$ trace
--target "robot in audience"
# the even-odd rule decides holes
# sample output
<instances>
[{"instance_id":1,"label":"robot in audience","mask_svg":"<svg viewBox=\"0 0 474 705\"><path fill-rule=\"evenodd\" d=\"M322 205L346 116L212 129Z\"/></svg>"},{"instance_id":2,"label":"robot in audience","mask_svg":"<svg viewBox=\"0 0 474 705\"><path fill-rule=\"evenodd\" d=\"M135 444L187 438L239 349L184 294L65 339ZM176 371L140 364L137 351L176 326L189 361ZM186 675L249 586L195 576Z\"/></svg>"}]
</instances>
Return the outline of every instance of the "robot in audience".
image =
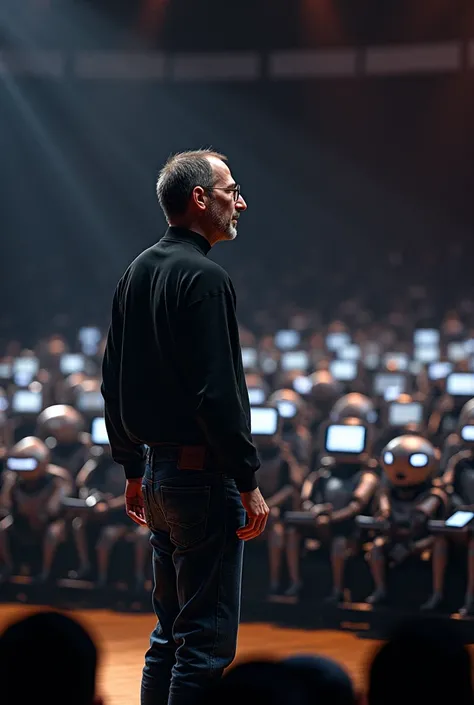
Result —
<instances>
[{"instance_id":1,"label":"robot in audience","mask_svg":"<svg viewBox=\"0 0 474 705\"><path fill-rule=\"evenodd\" d=\"M84 502L84 507L73 520L72 524L75 543L79 558L78 579L88 578L92 570L89 549L89 537L97 535L96 551L97 563L97 586L105 589L108 579L111 552L118 541L125 540L133 543L135 572L133 586L136 592L143 592L145 583L145 571L150 552L148 528L135 525L127 517L125 509L125 480L123 469L113 460L103 417L98 417L93 422L91 435L93 444L91 456L77 476L77 484L79 496Z\"/></svg>"},{"instance_id":2,"label":"robot in audience","mask_svg":"<svg viewBox=\"0 0 474 705\"><path fill-rule=\"evenodd\" d=\"M280 591L282 561L287 549L287 535L281 518L285 511L294 507L299 501L302 484L308 468L304 457L298 457L298 449L282 437L282 421L275 402L274 406L251 407L251 419L252 435L258 451L261 464L259 471L259 487L271 511L265 535L268 545L270 584L269 598L273 599ZM290 579L294 580L295 576L292 576L290 571Z\"/></svg>"},{"instance_id":3,"label":"robot in audience","mask_svg":"<svg viewBox=\"0 0 474 705\"><path fill-rule=\"evenodd\" d=\"M8 428L7 417L4 411L8 408L8 403L6 395L3 389L0 386L0 493L2 488L3 478L3 474L8 448L11 444L8 432Z\"/></svg>"},{"instance_id":4,"label":"robot in audience","mask_svg":"<svg viewBox=\"0 0 474 705\"><path fill-rule=\"evenodd\" d=\"M71 406L59 404L51 406L42 411L37 420L37 436L44 440L49 448L52 462L67 469L74 479L89 457L90 447L90 435L84 432L84 420L81 414Z\"/></svg>"},{"instance_id":5,"label":"robot in audience","mask_svg":"<svg viewBox=\"0 0 474 705\"><path fill-rule=\"evenodd\" d=\"M72 483L69 473L64 469L50 463L50 455L47 447L40 439L33 437L26 437L16 444L10 451L6 460L6 467L0 502L0 509L2 516L0 523L0 554L3 567L2 578L7 579L14 571L14 563L24 559L26 553L34 553L42 558L41 572L37 579L45 583L49 578L58 546L65 540L65 523L61 517L63 499L69 495L72 490Z\"/></svg>"},{"instance_id":6,"label":"robot in audience","mask_svg":"<svg viewBox=\"0 0 474 705\"><path fill-rule=\"evenodd\" d=\"M292 454L295 458L299 466L307 469L310 460L311 444L311 435L305 423L305 403L302 397L292 389L281 389L272 393L268 399L268 405L277 408L281 421L281 439L285 446L285 455Z\"/></svg>"},{"instance_id":7,"label":"robot in audience","mask_svg":"<svg viewBox=\"0 0 474 705\"><path fill-rule=\"evenodd\" d=\"M340 398L334 405L330 413L330 420L333 422L338 422L348 418L356 418L372 426L377 420L377 414L373 401L367 396L357 392L352 392Z\"/></svg>"},{"instance_id":8,"label":"robot in audience","mask_svg":"<svg viewBox=\"0 0 474 705\"><path fill-rule=\"evenodd\" d=\"M438 447L442 447L447 443L448 445L454 441L454 437L458 429L461 412L472 396L472 374L465 371L464 365L459 364L455 366L455 371L447 376L446 381L446 394L440 397L428 421L428 436L433 443Z\"/></svg>"},{"instance_id":9,"label":"robot in audience","mask_svg":"<svg viewBox=\"0 0 474 705\"><path fill-rule=\"evenodd\" d=\"M302 511L286 512L285 521L290 530L296 533L299 539L304 537L318 540L329 549L333 576L333 590L327 601L335 605L344 601L344 572L346 561L357 550L358 540L355 516L369 509L379 482L376 461L371 458L371 426L362 419L344 415L341 404L339 420L327 423L323 429L323 439L321 445L324 451L319 468L308 476L302 490ZM298 595L301 585L299 572L300 554L299 541L290 545L298 547L289 558L290 565L294 565L297 578L288 591L289 595ZM364 398L358 394L360 405L356 409L362 415Z\"/></svg>"},{"instance_id":10,"label":"robot in audience","mask_svg":"<svg viewBox=\"0 0 474 705\"><path fill-rule=\"evenodd\" d=\"M377 458L388 443L395 438L408 434L426 437L426 430L424 420L424 410L422 401L418 396L402 393L394 399L384 403L381 412L381 420L382 430L377 437L374 450Z\"/></svg>"},{"instance_id":11,"label":"robot in audience","mask_svg":"<svg viewBox=\"0 0 474 705\"><path fill-rule=\"evenodd\" d=\"M282 519L285 509L299 509L301 492L304 480L308 474L311 448L311 435L305 424L305 402L299 394L290 389L282 389L274 392L268 399L269 406L274 406L278 411L281 421L281 436L279 443L282 465L282 497L288 498L275 505L273 496L269 501L273 502L269 531L270 589L270 598L279 595L281 567L286 554L290 583L293 586L298 579L298 567L294 560L289 559L298 552L299 538L295 531L286 528Z\"/></svg>"},{"instance_id":12,"label":"robot in audience","mask_svg":"<svg viewBox=\"0 0 474 705\"><path fill-rule=\"evenodd\" d=\"M428 524L430 519L441 519L445 517L448 506L448 497L442 488L435 485L434 477L438 473L440 453L428 440L416 435L405 435L394 439L382 450L381 460L383 475L381 485L377 496L374 526L379 534L375 539L369 554L369 562L375 585L375 591L366 601L373 606L387 602L387 567L400 564L411 555L420 555L432 547L434 539L429 532Z\"/></svg>"},{"instance_id":13,"label":"robot in audience","mask_svg":"<svg viewBox=\"0 0 474 705\"><path fill-rule=\"evenodd\" d=\"M471 404L474 404L474 399L471 399L465 403L460 413L457 428L447 436L442 446L442 453L440 465L442 473L446 472L450 459L465 448L465 442L460 436L459 430L465 426L469 421L469 419Z\"/></svg>"},{"instance_id":14,"label":"robot in audience","mask_svg":"<svg viewBox=\"0 0 474 705\"><path fill-rule=\"evenodd\" d=\"M78 392L82 384L87 378L86 374L83 372L75 372L61 379L57 386L56 397L57 403L73 406L77 398Z\"/></svg>"},{"instance_id":15,"label":"robot in audience","mask_svg":"<svg viewBox=\"0 0 474 705\"><path fill-rule=\"evenodd\" d=\"M463 407L460 417L457 433L459 440L459 450L450 460L442 479L444 488L451 500L451 510L455 512L459 511L474 512L474 398ZM441 608L443 604L445 577L448 562L449 546L447 534L440 533L436 537L433 553L433 594L429 601L423 606L425 610L432 611ZM466 592L465 603L460 612L463 616L474 615L474 535L469 529L459 532L454 539L456 543L461 542L467 545L468 582Z\"/></svg>"},{"instance_id":16,"label":"robot in audience","mask_svg":"<svg viewBox=\"0 0 474 705\"><path fill-rule=\"evenodd\" d=\"M319 462L322 450L320 446L321 435L320 430L327 421L330 413L336 402L341 396L341 387L338 381L333 378L329 371L321 369L313 373L309 378L312 386L308 395L309 413L309 427L312 439L312 445L310 463L310 469L315 470L319 466Z\"/></svg>"},{"instance_id":17,"label":"robot in audience","mask_svg":"<svg viewBox=\"0 0 474 705\"><path fill-rule=\"evenodd\" d=\"M267 383L262 376L254 372L247 372L245 376L249 397L250 406L257 406L265 404L270 392L269 387Z\"/></svg>"}]
</instances>

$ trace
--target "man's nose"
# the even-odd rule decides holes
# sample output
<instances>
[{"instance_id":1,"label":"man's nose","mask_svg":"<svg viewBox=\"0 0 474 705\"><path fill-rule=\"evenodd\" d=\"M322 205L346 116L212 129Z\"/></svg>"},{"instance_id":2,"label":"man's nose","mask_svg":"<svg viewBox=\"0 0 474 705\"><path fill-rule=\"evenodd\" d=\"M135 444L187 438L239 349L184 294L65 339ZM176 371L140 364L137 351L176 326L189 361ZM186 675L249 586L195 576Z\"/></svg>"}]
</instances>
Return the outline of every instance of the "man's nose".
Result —
<instances>
[{"instance_id":1,"label":"man's nose","mask_svg":"<svg viewBox=\"0 0 474 705\"><path fill-rule=\"evenodd\" d=\"M245 211L247 208L247 206L246 202L242 196L243 195L239 195L239 197L235 204L238 211Z\"/></svg>"}]
</instances>

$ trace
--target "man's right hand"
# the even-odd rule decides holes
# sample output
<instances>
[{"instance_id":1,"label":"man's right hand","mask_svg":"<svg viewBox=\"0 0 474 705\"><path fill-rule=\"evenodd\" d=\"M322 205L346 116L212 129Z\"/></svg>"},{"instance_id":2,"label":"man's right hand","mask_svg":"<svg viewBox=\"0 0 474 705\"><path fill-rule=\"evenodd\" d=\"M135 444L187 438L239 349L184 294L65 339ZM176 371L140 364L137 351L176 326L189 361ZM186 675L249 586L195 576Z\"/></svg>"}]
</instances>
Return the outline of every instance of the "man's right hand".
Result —
<instances>
[{"instance_id":1,"label":"man's right hand","mask_svg":"<svg viewBox=\"0 0 474 705\"><path fill-rule=\"evenodd\" d=\"M248 519L246 526L239 528L236 533L240 539L247 541L257 537L264 531L269 514L269 509L258 488L249 492L245 492L241 493L241 501L247 513Z\"/></svg>"}]
</instances>

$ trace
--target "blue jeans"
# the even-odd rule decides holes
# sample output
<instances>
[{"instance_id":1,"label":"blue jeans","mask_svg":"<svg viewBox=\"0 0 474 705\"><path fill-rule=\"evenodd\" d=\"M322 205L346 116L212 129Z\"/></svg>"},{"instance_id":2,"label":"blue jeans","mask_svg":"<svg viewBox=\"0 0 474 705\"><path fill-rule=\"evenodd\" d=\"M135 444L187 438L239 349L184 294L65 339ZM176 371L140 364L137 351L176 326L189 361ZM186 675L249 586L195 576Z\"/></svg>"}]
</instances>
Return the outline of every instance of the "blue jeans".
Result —
<instances>
[{"instance_id":1,"label":"blue jeans","mask_svg":"<svg viewBox=\"0 0 474 705\"><path fill-rule=\"evenodd\" d=\"M240 613L243 543L236 535L236 530L245 524L245 513L234 480L216 472L179 470L175 461L161 460L158 453L147 464L143 485L146 517L151 533L154 576L153 605L158 621L150 640L150 647L146 654L141 687L141 705L182 705L190 703L218 678L232 661L235 655Z\"/></svg>"}]
</instances>

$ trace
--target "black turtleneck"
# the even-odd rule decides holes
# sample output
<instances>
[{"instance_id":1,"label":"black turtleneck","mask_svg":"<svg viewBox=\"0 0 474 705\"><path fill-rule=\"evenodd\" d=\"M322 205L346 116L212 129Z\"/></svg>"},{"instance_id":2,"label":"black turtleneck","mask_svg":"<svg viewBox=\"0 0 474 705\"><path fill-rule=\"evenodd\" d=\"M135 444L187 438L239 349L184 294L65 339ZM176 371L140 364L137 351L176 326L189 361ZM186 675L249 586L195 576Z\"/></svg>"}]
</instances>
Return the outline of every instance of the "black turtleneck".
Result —
<instances>
[{"instance_id":1,"label":"black turtleneck","mask_svg":"<svg viewBox=\"0 0 474 705\"><path fill-rule=\"evenodd\" d=\"M223 471L234 478L240 491L249 491L257 486L255 472L260 465L250 432L250 409L242 362L236 314L235 292L229 276L220 266L206 257L211 245L202 235L181 228L170 227L163 238L136 258L118 283L113 300L112 317L102 368L106 423L114 460L123 466L127 478L141 477L144 470L144 444L164 443L209 446Z\"/></svg>"}]
</instances>

